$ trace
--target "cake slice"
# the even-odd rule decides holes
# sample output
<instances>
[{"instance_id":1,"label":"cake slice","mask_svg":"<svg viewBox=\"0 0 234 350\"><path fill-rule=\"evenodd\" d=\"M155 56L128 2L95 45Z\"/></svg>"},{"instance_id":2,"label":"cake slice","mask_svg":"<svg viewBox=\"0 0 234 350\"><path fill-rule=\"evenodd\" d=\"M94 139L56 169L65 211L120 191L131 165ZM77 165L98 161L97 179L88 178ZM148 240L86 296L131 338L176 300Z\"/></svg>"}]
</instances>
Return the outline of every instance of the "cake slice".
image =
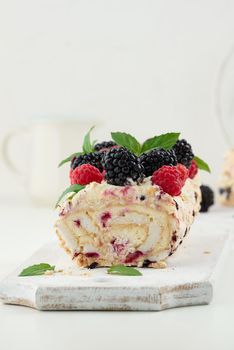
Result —
<instances>
[{"instance_id":1,"label":"cake slice","mask_svg":"<svg viewBox=\"0 0 234 350\"><path fill-rule=\"evenodd\" d=\"M164 268L166 259L173 254L184 240L200 208L201 196L198 169L191 146L184 140L178 140L179 134L175 133L164 134L147 140L141 145L138 141L129 134L121 133L112 133L113 141L100 143L93 147L90 141L90 132L86 135L83 147L83 152L69 158L71 165L70 174L71 186L63 194L72 193L59 207L59 218L55 224L56 232L59 238L61 245L78 266L93 268L99 266L106 267L119 264L129 266ZM201 166L204 162L198 158Z\"/></svg>"},{"instance_id":2,"label":"cake slice","mask_svg":"<svg viewBox=\"0 0 234 350\"><path fill-rule=\"evenodd\" d=\"M164 192L158 185L152 185L150 179L146 179L142 184L122 187L110 185L105 182L100 184L93 182L77 194L70 200L66 201L61 208L60 217L56 224L56 231L62 246L79 266L88 267L95 263L100 266L109 266L117 264L131 265L142 267L158 267L161 262L174 253L189 231L194 219L200 208L200 180L196 177L192 179L188 179L179 196L174 197Z\"/></svg>"},{"instance_id":3,"label":"cake slice","mask_svg":"<svg viewBox=\"0 0 234 350\"><path fill-rule=\"evenodd\" d=\"M231 149L226 155L224 161L222 173L219 182L219 200L222 205L229 206L234 206L234 149Z\"/></svg>"}]
</instances>

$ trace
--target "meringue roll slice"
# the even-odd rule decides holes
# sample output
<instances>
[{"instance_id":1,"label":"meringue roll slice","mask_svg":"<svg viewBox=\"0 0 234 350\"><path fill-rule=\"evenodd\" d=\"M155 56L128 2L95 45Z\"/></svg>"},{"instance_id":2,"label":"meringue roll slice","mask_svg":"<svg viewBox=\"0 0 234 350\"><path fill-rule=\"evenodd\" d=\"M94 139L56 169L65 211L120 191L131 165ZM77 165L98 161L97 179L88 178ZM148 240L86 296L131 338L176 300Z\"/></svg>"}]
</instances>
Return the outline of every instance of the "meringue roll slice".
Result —
<instances>
[{"instance_id":1,"label":"meringue roll slice","mask_svg":"<svg viewBox=\"0 0 234 350\"><path fill-rule=\"evenodd\" d=\"M192 179L188 178L182 189L181 194L177 196L172 196L165 192L158 186L152 184L150 178L145 178L140 185L135 184L124 186L117 186L111 185L104 181L100 183L92 182L70 199L65 200L60 208L59 217L55 225L60 244L78 266L83 267L97 266L104 267L120 264L128 266L149 267L162 267L167 258L174 254L189 232L191 226L200 208L201 197L199 176L197 175Z\"/></svg>"}]
</instances>

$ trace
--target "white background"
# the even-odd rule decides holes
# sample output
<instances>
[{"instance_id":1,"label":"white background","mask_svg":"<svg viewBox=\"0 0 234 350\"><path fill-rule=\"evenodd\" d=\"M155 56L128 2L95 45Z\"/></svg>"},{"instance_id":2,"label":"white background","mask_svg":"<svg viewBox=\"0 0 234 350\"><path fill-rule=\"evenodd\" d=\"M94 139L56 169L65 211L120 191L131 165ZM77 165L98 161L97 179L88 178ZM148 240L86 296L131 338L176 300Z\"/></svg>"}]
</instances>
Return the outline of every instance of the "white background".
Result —
<instances>
[{"instance_id":1,"label":"white background","mask_svg":"<svg viewBox=\"0 0 234 350\"><path fill-rule=\"evenodd\" d=\"M215 90L220 66L234 42L234 2L229 0L197 1L180 0L176 1L102 0L98 1L54 0L9 0L0 2L0 138L12 127L28 123L36 116L56 116L101 119L104 123L99 135L106 139L110 130L125 130L134 134L142 140L146 137L166 131L181 131L183 136L192 142L195 153L209 162L213 170L212 176L204 175L204 181L212 184L216 183L223 154L227 147L216 116L215 107ZM6 170L4 164L0 161L0 190L2 194L22 192L19 181ZM26 157L19 144L15 157L18 161Z\"/></svg>"},{"instance_id":2,"label":"white background","mask_svg":"<svg viewBox=\"0 0 234 350\"><path fill-rule=\"evenodd\" d=\"M215 94L220 68L234 42L234 2L230 0L93 0L0 0L0 141L7 131L20 125L28 125L39 116L101 120L103 127L96 131L100 138L109 139L108 133L112 130L125 130L134 134L141 140L152 135L170 131L180 131L192 144L196 154L208 161L213 171L211 175L203 175L204 182L216 185L223 155L228 148L217 119ZM45 348L68 349L126 349L219 349L230 350L234 349L233 324L233 254L230 256L211 305L170 310L161 313L61 312L41 312L21 307L0 305L0 350L40 349ZM34 209L22 204L21 198L25 193L20 180L11 174L0 157L0 279L15 268L54 233L52 227L57 214L50 209ZM28 171L30 144L26 153L22 148L19 137L15 142L13 158Z\"/></svg>"}]
</instances>

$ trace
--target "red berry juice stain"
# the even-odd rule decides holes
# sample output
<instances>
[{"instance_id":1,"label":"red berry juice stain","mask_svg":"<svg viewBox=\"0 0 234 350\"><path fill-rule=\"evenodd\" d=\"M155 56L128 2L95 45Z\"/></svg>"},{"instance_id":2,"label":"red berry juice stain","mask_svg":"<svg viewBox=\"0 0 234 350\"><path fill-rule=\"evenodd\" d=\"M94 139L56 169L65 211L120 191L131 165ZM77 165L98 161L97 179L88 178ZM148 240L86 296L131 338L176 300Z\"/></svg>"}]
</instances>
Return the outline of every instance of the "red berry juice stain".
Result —
<instances>
[{"instance_id":1,"label":"red berry juice stain","mask_svg":"<svg viewBox=\"0 0 234 350\"><path fill-rule=\"evenodd\" d=\"M95 252L88 252L84 254L87 258L98 258L99 256L99 254Z\"/></svg>"},{"instance_id":2,"label":"red berry juice stain","mask_svg":"<svg viewBox=\"0 0 234 350\"><path fill-rule=\"evenodd\" d=\"M122 192L123 196L126 196L128 193L130 189L130 186L126 186L122 189L121 190L121 194Z\"/></svg>"},{"instance_id":3,"label":"red berry juice stain","mask_svg":"<svg viewBox=\"0 0 234 350\"><path fill-rule=\"evenodd\" d=\"M74 252L72 259L74 259L81 253L76 252Z\"/></svg>"},{"instance_id":4,"label":"red berry juice stain","mask_svg":"<svg viewBox=\"0 0 234 350\"><path fill-rule=\"evenodd\" d=\"M117 254L118 255L124 250L127 243L126 244L120 243L116 243L116 239L113 239L111 242L112 245L114 250Z\"/></svg>"},{"instance_id":5,"label":"red berry juice stain","mask_svg":"<svg viewBox=\"0 0 234 350\"><path fill-rule=\"evenodd\" d=\"M103 192L104 196L116 196L116 193L113 191L115 190L107 189Z\"/></svg>"},{"instance_id":6,"label":"red berry juice stain","mask_svg":"<svg viewBox=\"0 0 234 350\"><path fill-rule=\"evenodd\" d=\"M133 262L143 255L145 255L142 252L137 250L137 251L128 254L125 260L125 263L131 263Z\"/></svg>"},{"instance_id":7,"label":"red berry juice stain","mask_svg":"<svg viewBox=\"0 0 234 350\"><path fill-rule=\"evenodd\" d=\"M103 227L106 227L107 222L111 217L111 213L109 212L104 212L101 216L101 222Z\"/></svg>"},{"instance_id":8,"label":"red berry juice stain","mask_svg":"<svg viewBox=\"0 0 234 350\"><path fill-rule=\"evenodd\" d=\"M77 227L80 227L81 223L79 219L75 220L74 219L74 223L75 223Z\"/></svg>"}]
</instances>

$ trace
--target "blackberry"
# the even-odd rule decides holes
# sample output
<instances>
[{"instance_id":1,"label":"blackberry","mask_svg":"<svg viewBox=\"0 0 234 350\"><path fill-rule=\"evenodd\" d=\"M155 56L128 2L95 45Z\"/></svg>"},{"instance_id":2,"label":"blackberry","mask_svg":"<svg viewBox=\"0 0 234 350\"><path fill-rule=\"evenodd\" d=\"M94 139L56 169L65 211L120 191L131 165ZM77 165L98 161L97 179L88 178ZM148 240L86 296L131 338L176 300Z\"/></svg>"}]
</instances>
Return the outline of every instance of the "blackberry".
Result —
<instances>
[{"instance_id":1,"label":"blackberry","mask_svg":"<svg viewBox=\"0 0 234 350\"><path fill-rule=\"evenodd\" d=\"M108 183L114 185L120 186L129 185L130 183L129 178L139 183L143 180L144 176L143 173L143 169L139 161L138 157L125 148L120 147L118 148L113 148L104 154L103 159L104 168L106 172L105 176Z\"/></svg>"},{"instance_id":2,"label":"blackberry","mask_svg":"<svg viewBox=\"0 0 234 350\"><path fill-rule=\"evenodd\" d=\"M201 203L200 213L201 212L207 212L210 206L212 206L214 203L214 193L212 189L208 186L203 185L200 187L202 196Z\"/></svg>"},{"instance_id":3,"label":"blackberry","mask_svg":"<svg viewBox=\"0 0 234 350\"><path fill-rule=\"evenodd\" d=\"M96 262L91 263L88 267L88 269L94 269L98 267L98 263Z\"/></svg>"},{"instance_id":4,"label":"blackberry","mask_svg":"<svg viewBox=\"0 0 234 350\"><path fill-rule=\"evenodd\" d=\"M150 260L146 259L143 261L142 267L147 268L145 267L149 267L149 266L152 262Z\"/></svg>"},{"instance_id":5,"label":"blackberry","mask_svg":"<svg viewBox=\"0 0 234 350\"><path fill-rule=\"evenodd\" d=\"M74 171L75 168L84 164L90 164L94 166L100 170L101 172L103 171L102 160L102 155L101 153L93 152L95 153L82 154L77 157L74 158L71 163L71 167Z\"/></svg>"},{"instance_id":6,"label":"blackberry","mask_svg":"<svg viewBox=\"0 0 234 350\"><path fill-rule=\"evenodd\" d=\"M154 172L160 168L165 165L171 165L169 166L177 165L177 159L174 151L172 150L157 149L153 149L153 150L146 153L143 153L140 157L140 162L143 167L144 174L146 177L151 176Z\"/></svg>"},{"instance_id":7,"label":"blackberry","mask_svg":"<svg viewBox=\"0 0 234 350\"><path fill-rule=\"evenodd\" d=\"M103 150L107 150L115 146L117 146L117 144L113 141L104 141L100 143L98 143L94 146L94 150L98 152Z\"/></svg>"},{"instance_id":8,"label":"blackberry","mask_svg":"<svg viewBox=\"0 0 234 350\"><path fill-rule=\"evenodd\" d=\"M194 157L194 155L191 146L186 140L182 139L183 140L178 140L174 146L173 147L174 150L178 161L178 163L180 163L189 168L191 164Z\"/></svg>"}]
</instances>

